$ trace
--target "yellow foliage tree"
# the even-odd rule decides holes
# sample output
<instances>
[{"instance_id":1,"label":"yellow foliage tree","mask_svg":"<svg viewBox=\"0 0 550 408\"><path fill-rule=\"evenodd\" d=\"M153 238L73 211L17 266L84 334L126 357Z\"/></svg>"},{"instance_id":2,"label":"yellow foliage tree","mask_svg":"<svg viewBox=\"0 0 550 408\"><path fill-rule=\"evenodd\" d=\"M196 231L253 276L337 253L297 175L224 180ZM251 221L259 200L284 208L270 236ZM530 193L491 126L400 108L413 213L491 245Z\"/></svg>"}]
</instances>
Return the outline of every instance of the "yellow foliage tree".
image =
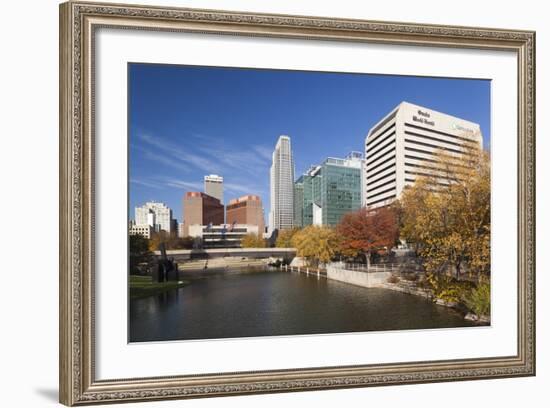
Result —
<instances>
[{"instance_id":1,"label":"yellow foliage tree","mask_svg":"<svg viewBox=\"0 0 550 408\"><path fill-rule=\"evenodd\" d=\"M170 237L168 233L164 231L157 231L159 232L154 232L149 240L149 249L150 251L154 251L159 250L160 244L164 242L165 246L170 239Z\"/></svg>"},{"instance_id":2,"label":"yellow foliage tree","mask_svg":"<svg viewBox=\"0 0 550 408\"><path fill-rule=\"evenodd\" d=\"M244 248L264 248L266 247L266 243L264 239L257 234L251 233L249 233L242 238L241 243L241 247Z\"/></svg>"},{"instance_id":3,"label":"yellow foliage tree","mask_svg":"<svg viewBox=\"0 0 550 408\"><path fill-rule=\"evenodd\" d=\"M456 155L440 152L434 165L412 186L405 190L401 198L401 237L417 245L420 254L424 259L427 273L444 273L452 266L458 279L462 272L479 279L488 274L490 265L490 160L487 152L471 148L464 154Z\"/></svg>"},{"instance_id":4,"label":"yellow foliage tree","mask_svg":"<svg viewBox=\"0 0 550 408\"><path fill-rule=\"evenodd\" d=\"M292 229L280 230L278 231L278 235L275 244L275 246L279 248L289 248L293 247L292 243L292 239L293 237L299 230L298 228L294 228Z\"/></svg>"},{"instance_id":5,"label":"yellow foliage tree","mask_svg":"<svg viewBox=\"0 0 550 408\"><path fill-rule=\"evenodd\" d=\"M172 235L164 231L163 231L153 233L149 241L149 250L154 251L159 250L161 243L164 243L166 250L179 249L192 249L194 241L192 237L178 237L173 234Z\"/></svg>"},{"instance_id":6,"label":"yellow foliage tree","mask_svg":"<svg viewBox=\"0 0 550 408\"><path fill-rule=\"evenodd\" d=\"M297 256L305 258L309 266L317 267L320 262L327 263L335 256L339 249L340 240L338 236L332 228L324 226L319 226L311 225L300 230L294 234L291 240L292 247L296 248L297 252Z\"/></svg>"}]
</instances>

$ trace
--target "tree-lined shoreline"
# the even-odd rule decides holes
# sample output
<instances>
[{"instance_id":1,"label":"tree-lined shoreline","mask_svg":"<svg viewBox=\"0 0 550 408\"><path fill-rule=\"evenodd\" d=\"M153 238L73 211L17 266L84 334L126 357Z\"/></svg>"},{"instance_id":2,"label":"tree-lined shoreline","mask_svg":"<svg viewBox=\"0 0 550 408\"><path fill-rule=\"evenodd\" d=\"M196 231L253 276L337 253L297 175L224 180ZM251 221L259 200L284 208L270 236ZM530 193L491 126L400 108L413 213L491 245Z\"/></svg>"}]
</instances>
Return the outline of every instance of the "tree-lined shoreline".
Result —
<instances>
[{"instance_id":1,"label":"tree-lined shoreline","mask_svg":"<svg viewBox=\"0 0 550 408\"><path fill-rule=\"evenodd\" d=\"M432 165L417 169L415 183L406 187L400 198L389 205L377 208L363 208L346 213L336 226L313 225L279 231L275 243L275 247L296 248L297 256L304 259L308 266L316 268L335 260L343 260L365 264L368 268L375 258L388 257L394 248L401 246L414 253L424 269L422 276L415 278L416 284L432 293L435 301L454 304L459 303L477 316L488 316L490 312L490 158L488 152L471 148L462 155L455 155L439 150ZM193 238L177 238L162 234L154 234L150 240L130 236L130 266L132 272L138 263L149 262L152 253L162 242L167 249L192 248L196 244ZM241 241L242 248L264 248L269 246L269 241L256 234L248 234ZM399 275L391 280L400 280Z\"/></svg>"}]
</instances>

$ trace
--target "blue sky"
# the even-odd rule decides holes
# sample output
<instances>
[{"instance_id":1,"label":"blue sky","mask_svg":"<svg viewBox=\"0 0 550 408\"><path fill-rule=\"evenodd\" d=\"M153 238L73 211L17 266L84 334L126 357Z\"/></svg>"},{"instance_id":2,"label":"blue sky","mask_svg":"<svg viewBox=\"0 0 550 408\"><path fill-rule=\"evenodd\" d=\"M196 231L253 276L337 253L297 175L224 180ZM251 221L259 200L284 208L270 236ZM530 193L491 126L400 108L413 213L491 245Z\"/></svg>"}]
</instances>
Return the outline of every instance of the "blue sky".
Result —
<instances>
[{"instance_id":1,"label":"blue sky","mask_svg":"<svg viewBox=\"0 0 550 408\"><path fill-rule=\"evenodd\" d=\"M368 129L403 100L481 124L485 148L490 146L490 80L483 80L270 70L143 64L129 64L129 216L134 218L134 207L152 200L164 202L172 209L175 219L182 220L182 196L187 191L203 191L203 175L216 174L224 177L224 201L246 194L257 194L262 197L266 218L269 211L269 171L272 151L280 134L291 136L297 177L313 164L317 164L329 156L342 157L352 150L361 151Z\"/></svg>"}]
</instances>

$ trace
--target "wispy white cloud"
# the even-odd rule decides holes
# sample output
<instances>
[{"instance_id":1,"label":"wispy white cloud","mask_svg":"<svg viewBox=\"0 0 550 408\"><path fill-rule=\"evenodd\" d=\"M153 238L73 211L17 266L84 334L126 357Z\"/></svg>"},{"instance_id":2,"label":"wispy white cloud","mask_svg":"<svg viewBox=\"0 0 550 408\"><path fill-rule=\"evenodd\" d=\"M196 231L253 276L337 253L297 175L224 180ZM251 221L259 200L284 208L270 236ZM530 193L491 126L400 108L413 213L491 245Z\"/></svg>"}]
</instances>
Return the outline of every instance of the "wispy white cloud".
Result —
<instances>
[{"instance_id":1,"label":"wispy white cloud","mask_svg":"<svg viewBox=\"0 0 550 408\"><path fill-rule=\"evenodd\" d=\"M224 182L224 189L227 193L229 198L235 198L232 196L238 196L248 194L253 194L263 196L267 196L268 194L266 186L262 186L258 184L258 180L253 180L245 181L237 179L235 182Z\"/></svg>"},{"instance_id":2,"label":"wispy white cloud","mask_svg":"<svg viewBox=\"0 0 550 408\"><path fill-rule=\"evenodd\" d=\"M180 160L176 159L172 156L168 156L164 154L157 153L139 146L132 145L131 148L140 151L144 158L148 160L156 162L162 165L165 165L184 172L190 172L189 166L185 164Z\"/></svg>"},{"instance_id":3,"label":"wispy white cloud","mask_svg":"<svg viewBox=\"0 0 550 408\"><path fill-rule=\"evenodd\" d=\"M240 194L257 194L261 195L265 193L265 189L250 183L240 183L224 182L224 190L229 194L239 195ZM188 191L203 191L204 186L202 182L184 180L172 178L163 178L158 181L158 183L166 187L182 189Z\"/></svg>"},{"instance_id":4,"label":"wispy white cloud","mask_svg":"<svg viewBox=\"0 0 550 408\"><path fill-rule=\"evenodd\" d=\"M155 182L136 178L130 178L130 183L143 186L145 187L157 189L162 189L164 185Z\"/></svg>"},{"instance_id":5,"label":"wispy white cloud","mask_svg":"<svg viewBox=\"0 0 550 408\"><path fill-rule=\"evenodd\" d=\"M267 177L269 165L269 162L253 148L236 150L237 149L228 148L223 146L219 147L214 145L215 146L196 146L203 154L210 155L218 160L220 169L218 173L223 175L224 171L238 170L240 172L244 172L254 176L264 175Z\"/></svg>"},{"instance_id":6,"label":"wispy white cloud","mask_svg":"<svg viewBox=\"0 0 550 408\"><path fill-rule=\"evenodd\" d=\"M199 182L188 181L170 178L169 179L165 179L163 180L163 184L168 187L187 189L201 191L203 188L203 184Z\"/></svg>"},{"instance_id":7,"label":"wispy white cloud","mask_svg":"<svg viewBox=\"0 0 550 408\"><path fill-rule=\"evenodd\" d=\"M256 194L258 193L254 191L254 187L252 187L248 184L224 183L224 189L231 192L240 193Z\"/></svg>"},{"instance_id":8,"label":"wispy white cloud","mask_svg":"<svg viewBox=\"0 0 550 408\"><path fill-rule=\"evenodd\" d=\"M181 189L189 191L203 191L203 183L196 181L191 181L173 178L165 177L150 177L148 178L131 178L130 182L134 184L156 189L173 188Z\"/></svg>"},{"instance_id":9,"label":"wispy white cloud","mask_svg":"<svg viewBox=\"0 0 550 408\"><path fill-rule=\"evenodd\" d=\"M256 176L263 174L266 178L271 158L271 149L264 145L254 145L246 149L236 149L227 144L227 139L214 137L194 132L191 136L196 139L190 149L166 140L161 137L147 133L139 133L139 139L149 145L152 149L141 148L145 158L156 161L183 171L187 171L191 168L199 169L207 173L216 173L222 175L236 170Z\"/></svg>"},{"instance_id":10,"label":"wispy white cloud","mask_svg":"<svg viewBox=\"0 0 550 408\"><path fill-rule=\"evenodd\" d=\"M272 153L273 149L269 147L260 145L257 145L252 147L253 149L259 156L268 161L272 161Z\"/></svg>"},{"instance_id":11,"label":"wispy white cloud","mask_svg":"<svg viewBox=\"0 0 550 408\"><path fill-rule=\"evenodd\" d=\"M257 194L263 197L268 197L268 189L269 167L271 160L271 151L269 147L258 144L240 150L230 145L228 139L216 138L216 143L209 135L191 135L196 137L188 143L179 144L148 133L141 133L137 135L142 144L134 147L143 153L144 158L157 161L189 174L195 174L195 176L181 178L176 175L171 177L158 177L145 182L159 186L186 191L204 191L202 176L197 177L196 169L206 174L215 173L224 177L224 188L227 199L247 194Z\"/></svg>"},{"instance_id":12,"label":"wispy white cloud","mask_svg":"<svg viewBox=\"0 0 550 408\"><path fill-rule=\"evenodd\" d=\"M219 167L215 162L208 159L202 155L198 155L171 143L157 136L153 137L148 134L140 133L139 138L151 146L155 147L159 150L185 164L194 166L207 172L214 172L219 171Z\"/></svg>"},{"instance_id":13,"label":"wispy white cloud","mask_svg":"<svg viewBox=\"0 0 550 408\"><path fill-rule=\"evenodd\" d=\"M215 137L198 132L189 132L188 135L198 140L204 141L210 143L214 143L219 142L219 139Z\"/></svg>"}]
</instances>

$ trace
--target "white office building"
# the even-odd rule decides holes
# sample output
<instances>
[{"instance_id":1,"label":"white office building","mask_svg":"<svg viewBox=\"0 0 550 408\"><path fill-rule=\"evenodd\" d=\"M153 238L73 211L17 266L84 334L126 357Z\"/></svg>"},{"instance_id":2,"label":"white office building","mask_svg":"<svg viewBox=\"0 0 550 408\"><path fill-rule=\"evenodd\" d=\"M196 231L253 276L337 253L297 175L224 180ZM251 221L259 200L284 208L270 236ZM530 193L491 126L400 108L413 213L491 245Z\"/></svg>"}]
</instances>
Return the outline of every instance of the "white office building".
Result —
<instances>
[{"instance_id":1,"label":"white office building","mask_svg":"<svg viewBox=\"0 0 550 408\"><path fill-rule=\"evenodd\" d=\"M185 233L185 225L183 222L178 224L177 235L179 238L183 238Z\"/></svg>"},{"instance_id":2,"label":"white office building","mask_svg":"<svg viewBox=\"0 0 550 408\"><path fill-rule=\"evenodd\" d=\"M478 149L482 149L482 134L478 124L406 102L401 102L398 106L370 129L365 141L364 205L371 208L387 205L399 197L406 186L414 184L417 178L427 174L432 170L436 170L435 165L438 151L442 150L447 154L459 156L471 154Z\"/></svg>"},{"instance_id":3,"label":"white office building","mask_svg":"<svg viewBox=\"0 0 550 408\"><path fill-rule=\"evenodd\" d=\"M223 205L223 177L216 175L208 175L204 177L204 192L212 197L217 198Z\"/></svg>"},{"instance_id":4,"label":"white office building","mask_svg":"<svg viewBox=\"0 0 550 408\"><path fill-rule=\"evenodd\" d=\"M146 202L143 206L135 207L135 224L140 226L144 225L148 225L152 227L154 231L158 231L163 230L169 233L173 233L174 224L172 220L172 210L163 203L157 202Z\"/></svg>"},{"instance_id":5,"label":"white office building","mask_svg":"<svg viewBox=\"0 0 550 408\"><path fill-rule=\"evenodd\" d=\"M278 140L274 151L272 155L272 164L270 170L270 203L269 228L270 232L276 229L282 230L293 228L294 206L293 194L294 186L294 162L291 147L291 141L289 136L281 135Z\"/></svg>"},{"instance_id":6,"label":"white office building","mask_svg":"<svg viewBox=\"0 0 550 408\"><path fill-rule=\"evenodd\" d=\"M140 235L148 239L150 239L153 233L153 227L149 225L145 225L131 224L129 228L129 235Z\"/></svg>"}]
</instances>

